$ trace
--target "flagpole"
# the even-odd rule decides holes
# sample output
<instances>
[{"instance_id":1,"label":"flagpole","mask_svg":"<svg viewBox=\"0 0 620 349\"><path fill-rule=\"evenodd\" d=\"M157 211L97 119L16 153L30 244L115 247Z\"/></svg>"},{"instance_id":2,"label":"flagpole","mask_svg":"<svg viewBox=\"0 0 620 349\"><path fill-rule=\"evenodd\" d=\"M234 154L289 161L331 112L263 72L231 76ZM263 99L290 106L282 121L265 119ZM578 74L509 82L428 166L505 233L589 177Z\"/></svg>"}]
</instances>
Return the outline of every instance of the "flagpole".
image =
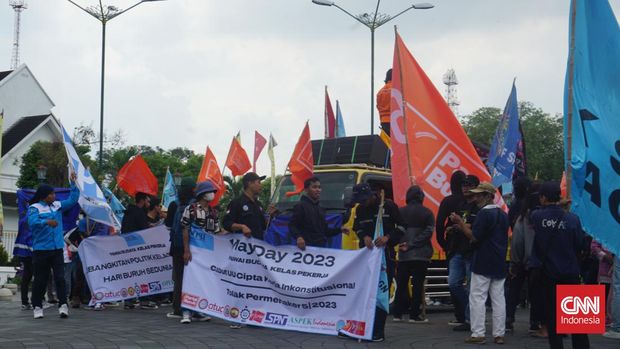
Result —
<instances>
[{"instance_id":1,"label":"flagpole","mask_svg":"<svg viewBox=\"0 0 620 349\"><path fill-rule=\"evenodd\" d=\"M568 93L567 124L567 144L565 145L567 150L566 154L567 154L565 167L566 169L566 192L567 198L570 202L571 196L571 190L572 168L571 164L572 160L572 131L573 109L573 96L574 74L574 61L575 39L575 29L577 0L571 0L571 9L569 51L568 74Z\"/></svg>"},{"instance_id":2,"label":"flagpole","mask_svg":"<svg viewBox=\"0 0 620 349\"><path fill-rule=\"evenodd\" d=\"M410 185L413 185L415 181L412 180L411 156L409 146L409 139L407 133L407 119L406 114L407 108L404 89L402 69L401 60L400 48L397 41L395 48L398 61L398 67L401 92L402 103L403 121L403 133L405 141L404 145L405 145L407 156L408 174ZM397 40L400 38L398 34L397 25L394 26L395 34Z\"/></svg>"},{"instance_id":3,"label":"flagpole","mask_svg":"<svg viewBox=\"0 0 620 349\"><path fill-rule=\"evenodd\" d=\"M327 85L325 85L324 104L324 139L329 138L329 133L328 129L329 129L328 123L327 108Z\"/></svg>"}]
</instances>

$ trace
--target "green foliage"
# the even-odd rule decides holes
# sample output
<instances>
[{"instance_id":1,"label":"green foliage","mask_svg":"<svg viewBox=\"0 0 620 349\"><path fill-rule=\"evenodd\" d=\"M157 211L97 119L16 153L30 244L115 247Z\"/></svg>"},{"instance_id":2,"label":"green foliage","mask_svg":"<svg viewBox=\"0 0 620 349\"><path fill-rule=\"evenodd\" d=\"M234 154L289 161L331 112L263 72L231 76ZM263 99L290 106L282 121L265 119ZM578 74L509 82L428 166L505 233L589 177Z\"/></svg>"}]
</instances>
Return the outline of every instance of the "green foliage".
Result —
<instances>
[{"instance_id":1,"label":"green foliage","mask_svg":"<svg viewBox=\"0 0 620 349\"><path fill-rule=\"evenodd\" d=\"M0 244L0 266L10 266L12 265L10 259L9 260L9 255L2 244Z\"/></svg>"},{"instance_id":2,"label":"green foliage","mask_svg":"<svg viewBox=\"0 0 620 349\"><path fill-rule=\"evenodd\" d=\"M563 140L563 130L562 119L560 115L551 115L529 102L521 101L519 105L519 112L525 140L527 168L528 175L533 178L537 177L541 180L557 180L561 178L564 167ZM490 145L502 114L500 108L484 107L475 111L465 119L463 126L470 139L483 144Z\"/></svg>"},{"instance_id":3,"label":"green foliage","mask_svg":"<svg viewBox=\"0 0 620 349\"><path fill-rule=\"evenodd\" d=\"M44 141L36 141L31 147L22 157L19 163L20 169L20 176L17 181L16 186L20 188L36 188L39 183L36 172L38 167L42 165L47 167L47 171L46 178L44 182L56 187L63 187L68 185L67 160L65 149L63 144L58 142L53 143Z\"/></svg>"}]
</instances>

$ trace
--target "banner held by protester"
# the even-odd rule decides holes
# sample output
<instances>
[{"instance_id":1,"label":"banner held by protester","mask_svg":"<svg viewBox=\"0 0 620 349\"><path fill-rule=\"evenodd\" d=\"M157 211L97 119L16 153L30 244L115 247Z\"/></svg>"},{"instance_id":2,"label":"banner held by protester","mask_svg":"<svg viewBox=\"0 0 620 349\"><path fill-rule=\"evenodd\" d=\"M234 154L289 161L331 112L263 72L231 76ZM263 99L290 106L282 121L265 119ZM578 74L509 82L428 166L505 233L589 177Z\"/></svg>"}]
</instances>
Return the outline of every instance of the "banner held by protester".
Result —
<instances>
[{"instance_id":1,"label":"banner held by protester","mask_svg":"<svg viewBox=\"0 0 620 349\"><path fill-rule=\"evenodd\" d=\"M372 333L381 251L381 249L362 249L354 251L309 247L304 251L292 246L282 246L276 247L256 239L248 239L236 234L222 236L209 234L194 228L190 235L190 250L193 258L184 269L182 307L238 323L281 329L335 335L340 331L357 338L371 339Z\"/></svg>"}]
</instances>

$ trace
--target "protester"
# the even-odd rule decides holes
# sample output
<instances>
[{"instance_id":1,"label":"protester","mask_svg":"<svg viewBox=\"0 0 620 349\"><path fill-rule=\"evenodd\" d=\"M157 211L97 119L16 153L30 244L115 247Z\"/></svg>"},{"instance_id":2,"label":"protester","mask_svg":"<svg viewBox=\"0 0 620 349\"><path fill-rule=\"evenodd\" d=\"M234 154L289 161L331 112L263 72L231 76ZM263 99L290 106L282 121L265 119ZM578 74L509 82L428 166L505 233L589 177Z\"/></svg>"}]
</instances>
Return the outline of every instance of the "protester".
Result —
<instances>
[{"instance_id":1,"label":"protester","mask_svg":"<svg viewBox=\"0 0 620 349\"><path fill-rule=\"evenodd\" d=\"M582 252L584 241L584 235L579 218L575 215L566 211L559 205L561 189L559 182L547 182L542 185L539 196L541 207L530 215L530 221L535 231L535 235L531 259L532 266L541 268L542 281L545 298L544 303L546 307L545 313L548 330L548 341L552 349L563 348L562 336L557 334L556 319L556 285L580 284L580 272L578 255ZM587 334L572 334L572 341L573 349L585 349L590 347ZM551 221L557 222L557 224L547 224Z\"/></svg>"},{"instance_id":2,"label":"protester","mask_svg":"<svg viewBox=\"0 0 620 349\"><path fill-rule=\"evenodd\" d=\"M129 204L124 214L121 226L121 232L125 234L146 229L149 227L147 212L147 210L150 204L150 197L147 193L138 192L135 196L135 204Z\"/></svg>"},{"instance_id":3,"label":"protester","mask_svg":"<svg viewBox=\"0 0 620 349\"><path fill-rule=\"evenodd\" d=\"M181 302L182 292L182 284L185 264L184 259L183 231L181 223L183 213L186 207L193 201L195 182L191 177L183 177L180 184L177 188L178 192L179 202L178 206L174 201L169 207L167 219L170 218L170 240L171 244L170 251L173 266L172 277L174 284L173 293L172 312L167 313L167 318L182 318Z\"/></svg>"},{"instance_id":4,"label":"protester","mask_svg":"<svg viewBox=\"0 0 620 349\"><path fill-rule=\"evenodd\" d=\"M530 272L528 265L533 245L535 233L529 218L530 213L539 207L539 193L540 185L535 183L530 185L527 193L520 197L524 201L519 206L521 211L518 215L514 224L511 241L509 275L509 288L507 300L507 305L506 330L512 331L514 329L515 313L521 297L521 291L523 286L527 281L528 296L530 303L530 332L535 333L539 337L547 337L546 326L541 327L544 315L543 309L541 288L539 281L539 276L535 273Z\"/></svg>"},{"instance_id":5,"label":"protester","mask_svg":"<svg viewBox=\"0 0 620 349\"><path fill-rule=\"evenodd\" d=\"M376 99L377 108L380 116L380 121L381 127L389 137L390 133L391 111L391 104L392 82L392 70L391 68L386 72L386 76L384 81L385 85L381 88L377 94Z\"/></svg>"},{"instance_id":6,"label":"protester","mask_svg":"<svg viewBox=\"0 0 620 349\"><path fill-rule=\"evenodd\" d=\"M161 200L158 196L151 196L148 207L147 214L147 221L150 227L159 225L163 223L162 209Z\"/></svg>"},{"instance_id":7,"label":"protester","mask_svg":"<svg viewBox=\"0 0 620 349\"><path fill-rule=\"evenodd\" d=\"M211 181L207 180L197 184L195 191L195 201L186 206L182 214L181 222L183 241L183 246L184 250L183 259L185 265L191 262L192 257L189 245L190 239L190 231L194 228L198 228L210 234L214 234L220 231L218 215L217 210L209 205L214 200L217 190ZM192 320L197 321L208 321L212 318L196 313L192 314L189 310L184 310L182 316L181 323L186 324L191 323Z\"/></svg>"},{"instance_id":8,"label":"protester","mask_svg":"<svg viewBox=\"0 0 620 349\"><path fill-rule=\"evenodd\" d=\"M508 211L511 227L512 228L523 211L523 208L526 204L529 191L532 181L528 177L523 176L513 179L513 199L509 206L509 211Z\"/></svg>"},{"instance_id":9,"label":"protester","mask_svg":"<svg viewBox=\"0 0 620 349\"><path fill-rule=\"evenodd\" d=\"M360 248L365 247L371 249L375 246L380 247L394 248L403 236L403 222L398 208L394 202L388 199L384 200L384 210L382 218L383 222L384 236L374 239L375 229L381 202L379 194L373 192L368 184L362 183L354 186L352 192L352 202L359 204L356 209L353 229L357 234L360 240ZM376 308L372 340L376 342L380 342L385 340L385 324L387 316L387 312L379 307ZM391 281L388 275L388 284Z\"/></svg>"},{"instance_id":10,"label":"protester","mask_svg":"<svg viewBox=\"0 0 620 349\"><path fill-rule=\"evenodd\" d=\"M492 184L483 182L476 188L469 191L474 194L474 200L480 208L472 227L468 225L462 217L454 213L450 217L473 243L473 251L471 269L471 280L469 300L472 335L465 341L469 343L482 344L486 342L485 334L486 302L490 293L493 312L493 331L494 342L498 344L504 344L506 313L504 286L506 274L505 261L507 250L509 222L507 214L498 206L493 201L497 190Z\"/></svg>"},{"instance_id":11,"label":"protester","mask_svg":"<svg viewBox=\"0 0 620 349\"><path fill-rule=\"evenodd\" d=\"M614 260L613 254L606 249L601 243L593 239L590 245L591 254L598 260L599 269L598 267L597 280L598 284L605 285L605 295L609 295L612 281L613 264ZM605 308L609 310L608 304L610 303L610 299L606 297L606 301ZM608 311L606 315L611 315ZM607 320L606 322L608 325L609 323Z\"/></svg>"},{"instance_id":12,"label":"protester","mask_svg":"<svg viewBox=\"0 0 620 349\"><path fill-rule=\"evenodd\" d=\"M320 205L321 185L320 180L316 177L312 177L304 181L304 192L301 196L300 201L294 206L291 220L289 224L289 231L292 237L296 239L297 247L304 251L306 246L322 247L326 247L328 237L336 236L342 232L340 228L329 228L325 216L325 210ZM344 228L347 233L348 229Z\"/></svg>"},{"instance_id":13,"label":"protester","mask_svg":"<svg viewBox=\"0 0 620 349\"><path fill-rule=\"evenodd\" d=\"M617 254L614 258L613 267L612 265L613 275L611 287L611 292L612 298L610 299L611 305L611 323L608 329L604 334L605 338L620 339L620 258Z\"/></svg>"},{"instance_id":14,"label":"protester","mask_svg":"<svg viewBox=\"0 0 620 349\"><path fill-rule=\"evenodd\" d=\"M433 252L431 239L435 224L433 213L423 205L424 193L419 186L415 185L408 189L406 196L407 205L400 209L400 215L403 219L406 229L399 245L396 300L394 315L394 321L402 320L402 315L409 310L409 322L415 323L428 322L428 319L422 317L420 308L423 296L424 281ZM413 293L410 301L408 284L411 277L412 279Z\"/></svg>"},{"instance_id":15,"label":"protester","mask_svg":"<svg viewBox=\"0 0 620 349\"><path fill-rule=\"evenodd\" d=\"M62 212L70 209L76 204L79 196L79 190L74 183L76 177L73 172L70 177L71 193L69 199L62 201L56 201L54 190L50 185L40 184L31 202L28 212L28 224L32 233L33 247L33 263L34 279L32 297L32 304L34 308L34 319L43 318L42 301L51 270L54 276L57 296L59 303L59 314L62 319L68 317L68 308L65 288L63 251L64 243L63 235Z\"/></svg>"},{"instance_id":16,"label":"protester","mask_svg":"<svg viewBox=\"0 0 620 349\"><path fill-rule=\"evenodd\" d=\"M249 172L244 175L242 180L243 186L243 190L242 194L230 202L223 220L223 228L230 232L240 232L245 236L263 240L264 232L267 226L267 222L262 205L258 199L262 189L261 181L267 177L259 176L253 172ZM275 208L271 207L268 213L270 217L276 213Z\"/></svg>"}]
</instances>

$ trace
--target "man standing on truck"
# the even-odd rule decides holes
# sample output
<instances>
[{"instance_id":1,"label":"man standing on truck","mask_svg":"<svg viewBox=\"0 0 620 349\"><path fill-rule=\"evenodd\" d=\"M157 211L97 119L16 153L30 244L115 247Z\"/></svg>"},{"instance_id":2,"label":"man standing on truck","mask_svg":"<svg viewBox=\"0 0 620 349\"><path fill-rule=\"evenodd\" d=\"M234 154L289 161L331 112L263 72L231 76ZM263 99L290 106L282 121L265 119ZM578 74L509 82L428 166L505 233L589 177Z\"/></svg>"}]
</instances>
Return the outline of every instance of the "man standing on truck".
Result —
<instances>
[{"instance_id":1,"label":"man standing on truck","mask_svg":"<svg viewBox=\"0 0 620 349\"><path fill-rule=\"evenodd\" d=\"M325 210L319 204L321 192L321 185L320 180L316 177L311 177L304 182L304 192L301 196L300 201L293 207L293 214L289 226L290 235L296 239L297 247L304 251L306 246L326 247L328 237L336 236L342 232L348 233L348 229L333 228L329 228L326 219Z\"/></svg>"},{"instance_id":2,"label":"man standing on truck","mask_svg":"<svg viewBox=\"0 0 620 349\"><path fill-rule=\"evenodd\" d=\"M356 210L353 228L360 240L360 248L386 247L386 259L389 258L388 250L393 250L403 236L404 226L398 207L392 200L385 199L382 218L383 222L384 235L373 241L378 213L380 208L381 200L378 194L372 191L370 187L367 183L362 183L354 186L353 191L352 202L359 204ZM387 316L387 312L377 306L376 310L373 331L373 341L378 342L384 341L385 337L385 324ZM394 273L390 271L388 266L388 290L391 285Z\"/></svg>"},{"instance_id":3,"label":"man standing on truck","mask_svg":"<svg viewBox=\"0 0 620 349\"><path fill-rule=\"evenodd\" d=\"M392 78L392 69L390 69L386 72L385 85L378 91L376 98L376 103L377 107L380 117L380 121L381 127L389 137L390 133L391 111L391 100Z\"/></svg>"}]
</instances>

